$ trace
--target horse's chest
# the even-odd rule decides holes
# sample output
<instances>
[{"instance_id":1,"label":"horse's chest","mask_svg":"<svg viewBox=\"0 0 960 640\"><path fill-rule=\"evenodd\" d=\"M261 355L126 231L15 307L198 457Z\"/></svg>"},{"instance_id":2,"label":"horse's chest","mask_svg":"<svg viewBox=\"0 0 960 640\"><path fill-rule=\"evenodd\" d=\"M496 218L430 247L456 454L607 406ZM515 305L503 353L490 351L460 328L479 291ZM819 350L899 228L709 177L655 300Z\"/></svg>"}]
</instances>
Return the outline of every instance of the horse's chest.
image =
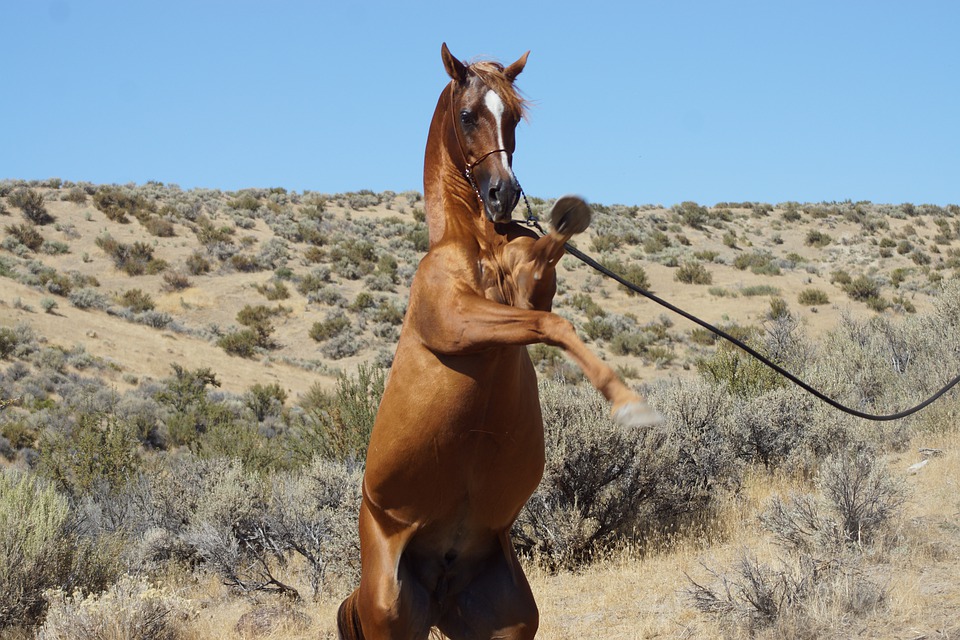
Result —
<instances>
[{"instance_id":1,"label":"horse's chest","mask_svg":"<svg viewBox=\"0 0 960 640\"><path fill-rule=\"evenodd\" d=\"M484 297L498 303L514 306L517 300L516 291L513 275L502 267L496 260L488 256L484 256L479 258L477 263L478 267L480 286L483 292Z\"/></svg>"}]
</instances>

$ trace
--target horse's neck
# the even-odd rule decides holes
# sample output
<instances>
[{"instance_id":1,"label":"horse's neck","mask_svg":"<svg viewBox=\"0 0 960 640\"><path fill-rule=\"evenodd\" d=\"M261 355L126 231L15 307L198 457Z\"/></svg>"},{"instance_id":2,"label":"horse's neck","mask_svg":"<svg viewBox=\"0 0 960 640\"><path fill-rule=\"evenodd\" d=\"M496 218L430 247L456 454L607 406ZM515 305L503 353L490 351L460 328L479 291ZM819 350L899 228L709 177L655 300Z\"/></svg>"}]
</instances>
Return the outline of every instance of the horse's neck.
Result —
<instances>
[{"instance_id":1,"label":"horse's neck","mask_svg":"<svg viewBox=\"0 0 960 640\"><path fill-rule=\"evenodd\" d=\"M424 166L424 189L425 211L428 226L430 246L434 245L449 231L458 235L475 236L481 245L486 243L482 238L486 233L481 206L475 191L453 160L450 145L455 138L449 134L450 118L444 92L441 96L431 124L426 146Z\"/></svg>"}]
</instances>

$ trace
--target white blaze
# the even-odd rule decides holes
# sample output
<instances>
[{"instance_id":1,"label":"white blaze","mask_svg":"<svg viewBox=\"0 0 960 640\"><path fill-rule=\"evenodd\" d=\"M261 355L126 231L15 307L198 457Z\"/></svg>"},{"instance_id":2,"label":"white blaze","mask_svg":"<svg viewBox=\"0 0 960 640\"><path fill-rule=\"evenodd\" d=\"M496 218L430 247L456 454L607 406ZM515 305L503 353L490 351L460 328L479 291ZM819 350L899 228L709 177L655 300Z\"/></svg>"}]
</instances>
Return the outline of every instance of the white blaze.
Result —
<instances>
[{"instance_id":1,"label":"white blaze","mask_svg":"<svg viewBox=\"0 0 960 640\"><path fill-rule=\"evenodd\" d=\"M504 149L502 117L505 109L505 105L499 95L494 90L488 90L484 98L484 103L495 119L497 134L497 149ZM512 169L509 165L509 161L506 152L501 152L503 164L512 177Z\"/></svg>"}]
</instances>

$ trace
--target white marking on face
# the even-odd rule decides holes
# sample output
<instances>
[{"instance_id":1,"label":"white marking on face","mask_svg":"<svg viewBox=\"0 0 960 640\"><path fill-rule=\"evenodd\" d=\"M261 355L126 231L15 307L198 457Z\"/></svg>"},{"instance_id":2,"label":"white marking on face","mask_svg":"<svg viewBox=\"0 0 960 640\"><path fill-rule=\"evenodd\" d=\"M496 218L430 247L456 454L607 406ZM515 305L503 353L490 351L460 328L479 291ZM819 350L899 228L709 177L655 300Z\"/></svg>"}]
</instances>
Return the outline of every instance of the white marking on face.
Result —
<instances>
[{"instance_id":1,"label":"white marking on face","mask_svg":"<svg viewBox=\"0 0 960 640\"><path fill-rule=\"evenodd\" d=\"M504 149L502 117L505 109L505 105L499 95L494 90L488 90L484 97L484 103L495 119L497 134L497 148ZM512 169L509 165L509 159L506 152L501 152L503 164L512 177L513 174Z\"/></svg>"}]
</instances>

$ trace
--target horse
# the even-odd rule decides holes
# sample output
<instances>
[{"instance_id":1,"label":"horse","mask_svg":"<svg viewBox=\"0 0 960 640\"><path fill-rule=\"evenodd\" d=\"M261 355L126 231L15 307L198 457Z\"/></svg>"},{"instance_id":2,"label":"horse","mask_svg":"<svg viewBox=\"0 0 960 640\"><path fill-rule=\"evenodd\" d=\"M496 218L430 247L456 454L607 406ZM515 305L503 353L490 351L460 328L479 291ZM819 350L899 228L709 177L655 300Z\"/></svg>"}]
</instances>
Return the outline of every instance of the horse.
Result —
<instances>
[{"instance_id":1,"label":"horse","mask_svg":"<svg viewBox=\"0 0 960 640\"><path fill-rule=\"evenodd\" d=\"M556 266L570 237L587 229L592 212L580 197L561 197L550 211L551 231L541 236L511 220L522 191L512 169L516 127L527 105L513 85L526 64L529 52L508 66L487 60L466 64L453 56L444 42L440 54L450 82L441 93L429 129L424 160L424 191L429 243L413 279L404 324L368 446L359 519L361 574L360 586L342 602L337 617L341 639L427 638L433 627L451 639L533 638L539 625L539 612L510 537L511 526L538 484L544 469L544 436L536 373L525 346L540 343L562 348L611 404L614 417L623 424L645 425L658 419L650 407L577 337L573 324L550 311L556 290Z\"/></svg>"}]
</instances>

